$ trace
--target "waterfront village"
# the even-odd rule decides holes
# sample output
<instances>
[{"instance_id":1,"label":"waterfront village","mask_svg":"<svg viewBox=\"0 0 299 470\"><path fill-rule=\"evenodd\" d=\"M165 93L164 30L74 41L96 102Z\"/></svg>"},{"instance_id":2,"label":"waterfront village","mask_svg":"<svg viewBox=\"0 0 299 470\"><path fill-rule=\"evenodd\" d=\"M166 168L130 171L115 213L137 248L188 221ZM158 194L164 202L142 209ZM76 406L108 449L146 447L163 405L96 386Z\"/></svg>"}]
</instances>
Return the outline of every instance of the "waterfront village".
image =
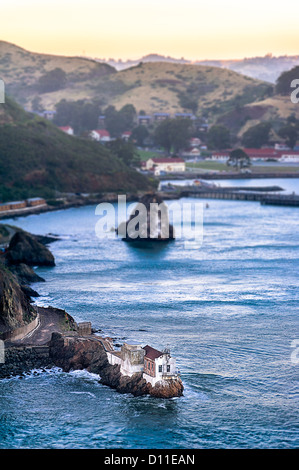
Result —
<instances>
[{"instance_id":1,"label":"waterfront village","mask_svg":"<svg viewBox=\"0 0 299 470\"><path fill-rule=\"evenodd\" d=\"M172 177L176 174L188 179L194 175L195 185L199 180L195 173L196 168L188 165L203 162L216 162L228 165L228 170L207 170L201 173L202 178L221 175L229 177L229 160L232 149L209 150L205 142L205 137L203 140L197 136L192 136L188 139L187 147L179 151L174 155L153 146L141 148L149 155L135 165L136 170L147 175L158 178L168 176ZM256 164L299 164L299 141L292 150L280 139L260 148L242 148L249 160L249 166ZM155 125L169 119L186 119L191 121L193 129L202 135L206 135L209 129L207 120L197 118L193 113L176 113L172 115L167 112L159 112L152 115L141 114L135 117L135 125L147 127ZM29 199L17 201L0 202L0 217L25 213L39 212L50 209L46 200L41 197L35 197ZM103 145L117 139L111 136L105 125L105 115L100 115L97 120L100 128L89 130L87 137ZM137 142L133 138L132 130L122 132L117 138L127 142L132 141L136 146ZM56 111L45 110L41 112L32 112L50 121L54 121ZM67 126L58 126L61 131L71 136L75 136L74 128ZM246 172L249 177L252 172L249 168L240 169L239 174ZM56 196L56 203L66 204L62 197ZM79 194L66 194L65 196L73 198Z\"/></svg>"}]
</instances>

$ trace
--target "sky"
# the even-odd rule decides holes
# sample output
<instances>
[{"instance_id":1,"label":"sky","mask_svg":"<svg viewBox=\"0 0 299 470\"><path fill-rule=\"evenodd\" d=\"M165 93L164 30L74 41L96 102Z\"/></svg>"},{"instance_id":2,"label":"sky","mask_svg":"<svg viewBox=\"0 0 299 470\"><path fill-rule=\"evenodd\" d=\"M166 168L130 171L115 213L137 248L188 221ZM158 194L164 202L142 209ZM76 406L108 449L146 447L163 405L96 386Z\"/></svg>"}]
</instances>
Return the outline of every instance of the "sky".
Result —
<instances>
[{"instance_id":1,"label":"sky","mask_svg":"<svg viewBox=\"0 0 299 470\"><path fill-rule=\"evenodd\" d=\"M245 57L263 56L268 53L275 55L299 55L299 0L252 0L245 2L241 0L61 0L0 0L0 40L11 42L28 50L36 52L74 56L81 55L105 59L111 58L124 60L135 59L150 53L157 53L177 58L184 57L191 60L216 59L239 59Z\"/></svg>"}]
</instances>

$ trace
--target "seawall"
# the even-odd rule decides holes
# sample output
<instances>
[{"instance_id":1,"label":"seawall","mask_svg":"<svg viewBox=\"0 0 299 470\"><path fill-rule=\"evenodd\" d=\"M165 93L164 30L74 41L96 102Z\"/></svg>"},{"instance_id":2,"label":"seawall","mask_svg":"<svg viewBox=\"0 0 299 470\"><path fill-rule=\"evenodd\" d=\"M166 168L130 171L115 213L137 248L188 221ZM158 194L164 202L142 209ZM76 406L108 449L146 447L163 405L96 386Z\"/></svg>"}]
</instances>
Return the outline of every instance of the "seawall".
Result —
<instances>
[{"instance_id":1,"label":"seawall","mask_svg":"<svg viewBox=\"0 0 299 470\"><path fill-rule=\"evenodd\" d=\"M16 347L11 347L5 348L4 355L5 362L0 365L0 379L16 376L23 375L30 372L33 369L46 369L54 367L55 365L49 354L49 346L18 346Z\"/></svg>"}]
</instances>

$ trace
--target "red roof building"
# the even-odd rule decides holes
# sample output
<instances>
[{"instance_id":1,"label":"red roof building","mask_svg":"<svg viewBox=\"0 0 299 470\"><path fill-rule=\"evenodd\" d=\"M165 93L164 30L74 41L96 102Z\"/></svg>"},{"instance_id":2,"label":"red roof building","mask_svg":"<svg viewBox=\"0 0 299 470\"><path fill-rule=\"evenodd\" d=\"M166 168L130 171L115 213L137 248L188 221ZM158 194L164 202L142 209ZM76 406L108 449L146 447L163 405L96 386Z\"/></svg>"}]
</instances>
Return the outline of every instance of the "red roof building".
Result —
<instances>
[{"instance_id":1,"label":"red roof building","mask_svg":"<svg viewBox=\"0 0 299 470\"><path fill-rule=\"evenodd\" d=\"M90 135L94 140L107 142L111 140L110 137L110 133L105 129L99 129L95 130L90 131Z\"/></svg>"},{"instance_id":2,"label":"red roof building","mask_svg":"<svg viewBox=\"0 0 299 470\"><path fill-rule=\"evenodd\" d=\"M59 129L66 133L70 135L73 135L74 133L73 128L69 126L59 126Z\"/></svg>"}]
</instances>

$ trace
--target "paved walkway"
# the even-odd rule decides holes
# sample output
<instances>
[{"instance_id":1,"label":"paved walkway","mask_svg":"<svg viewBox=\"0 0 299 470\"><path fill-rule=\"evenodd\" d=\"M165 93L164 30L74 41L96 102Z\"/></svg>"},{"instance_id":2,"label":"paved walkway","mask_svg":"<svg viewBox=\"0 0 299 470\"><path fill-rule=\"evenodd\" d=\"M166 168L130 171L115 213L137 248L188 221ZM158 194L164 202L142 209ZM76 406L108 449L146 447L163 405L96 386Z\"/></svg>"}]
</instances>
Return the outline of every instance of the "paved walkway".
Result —
<instances>
[{"instance_id":1,"label":"paved walkway","mask_svg":"<svg viewBox=\"0 0 299 470\"><path fill-rule=\"evenodd\" d=\"M15 341L10 341L11 344L18 345L45 345L51 338L53 332L65 332L62 327L61 322L61 315L58 314L53 310L41 307L38 307L39 323L38 327L23 338Z\"/></svg>"},{"instance_id":2,"label":"paved walkway","mask_svg":"<svg viewBox=\"0 0 299 470\"><path fill-rule=\"evenodd\" d=\"M10 340L8 343L13 346L33 346L40 345L38 346L46 345L50 340L53 332L57 332L67 334L69 331L65 328L65 324L60 310L60 313L51 308L38 307L39 323L37 327L27 335L21 339L17 340ZM89 335L83 337L91 339L95 341L100 341L104 347L105 351L113 351L113 346L109 340L105 338L93 334Z\"/></svg>"}]
</instances>

